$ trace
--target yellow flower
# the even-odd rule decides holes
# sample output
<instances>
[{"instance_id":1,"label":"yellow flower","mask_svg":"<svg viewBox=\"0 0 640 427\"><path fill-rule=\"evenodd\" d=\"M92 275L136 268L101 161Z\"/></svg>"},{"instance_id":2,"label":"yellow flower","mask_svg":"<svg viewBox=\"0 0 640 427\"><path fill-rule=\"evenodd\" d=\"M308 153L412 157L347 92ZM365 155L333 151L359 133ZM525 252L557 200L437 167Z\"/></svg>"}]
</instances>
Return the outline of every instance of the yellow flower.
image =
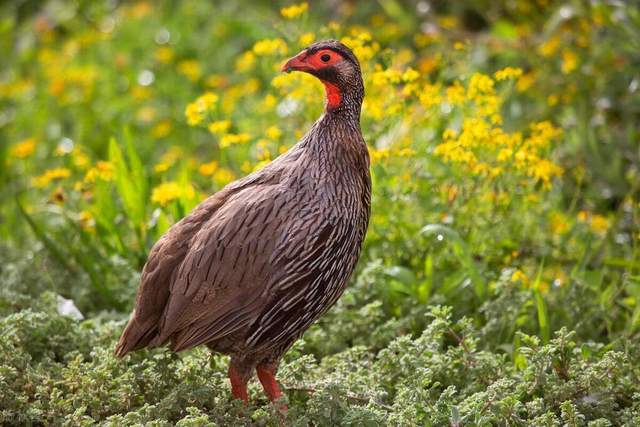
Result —
<instances>
[{"instance_id":1,"label":"yellow flower","mask_svg":"<svg viewBox=\"0 0 640 427\"><path fill-rule=\"evenodd\" d=\"M514 282L520 282L525 285L529 284L529 279L525 273L522 270L518 269L513 272L513 273L511 277L511 281Z\"/></svg>"},{"instance_id":2,"label":"yellow flower","mask_svg":"<svg viewBox=\"0 0 640 427\"><path fill-rule=\"evenodd\" d=\"M218 74L212 74L208 76L207 76L205 80L205 84L209 87L214 88L218 88L224 86L226 82L226 77L222 75Z\"/></svg>"},{"instance_id":3,"label":"yellow flower","mask_svg":"<svg viewBox=\"0 0 640 427\"><path fill-rule=\"evenodd\" d=\"M420 75L417 71L410 67L402 74L402 81L407 82L412 82L418 79Z\"/></svg>"},{"instance_id":4,"label":"yellow flower","mask_svg":"<svg viewBox=\"0 0 640 427\"><path fill-rule=\"evenodd\" d=\"M151 133L154 138L159 139L163 138L167 136L171 133L172 129L172 124L170 120L162 120L155 125L152 129Z\"/></svg>"},{"instance_id":5,"label":"yellow flower","mask_svg":"<svg viewBox=\"0 0 640 427\"><path fill-rule=\"evenodd\" d=\"M298 41L301 46L305 47L311 44L315 39L315 34L311 32L306 32L308 33L305 33L300 36Z\"/></svg>"},{"instance_id":6,"label":"yellow flower","mask_svg":"<svg viewBox=\"0 0 640 427\"><path fill-rule=\"evenodd\" d=\"M110 162L102 161L98 161L95 166L87 171L84 178L84 182L93 183L98 178L104 181L110 181L113 176L113 166Z\"/></svg>"},{"instance_id":7,"label":"yellow flower","mask_svg":"<svg viewBox=\"0 0 640 427\"><path fill-rule=\"evenodd\" d=\"M229 133L223 135L220 140L220 148L224 148L228 147L232 145L245 143L250 140L250 136L246 133L234 134Z\"/></svg>"},{"instance_id":8,"label":"yellow flower","mask_svg":"<svg viewBox=\"0 0 640 427\"><path fill-rule=\"evenodd\" d=\"M589 218L590 215L589 212L585 211L586 210L580 210L577 215L578 221L583 222L587 222Z\"/></svg>"},{"instance_id":9,"label":"yellow flower","mask_svg":"<svg viewBox=\"0 0 640 427\"><path fill-rule=\"evenodd\" d=\"M575 52L568 49L562 50L562 57L561 70L563 74L569 74L577 68L578 64L578 57Z\"/></svg>"},{"instance_id":10,"label":"yellow flower","mask_svg":"<svg viewBox=\"0 0 640 427\"><path fill-rule=\"evenodd\" d=\"M252 51L247 51L238 57L235 63L235 67L236 71L241 73L249 71L254 69L256 58Z\"/></svg>"},{"instance_id":11,"label":"yellow flower","mask_svg":"<svg viewBox=\"0 0 640 427\"><path fill-rule=\"evenodd\" d=\"M267 137L274 141L278 139L282 134L281 130L276 126L270 126L266 131L266 133Z\"/></svg>"},{"instance_id":12,"label":"yellow flower","mask_svg":"<svg viewBox=\"0 0 640 427\"><path fill-rule=\"evenodd\" d=\"M507 67L494 73L494 76L497 81L519 78L523 73L522 69L518 68L511 67Z\"/></svg>"},{"instance_id":13,"label":"yellow flower","mask_svg":"<svg viewBox=\"0 0 640 427\"><path fill-rule=\"evenodd\" d=\"M225 168L219 168L215 173L213 177L214 181L217 185L221 187L227 184L233 180L234 179L234 175L229 169Z\"/></svg>"},{"instance_id":14,"label":"yellow flower","mask_svg":"<svg viewBox=\"0 0 640 427\"><path fill-rule=\"evenodd\" d=\"M445 91L447 100L450 104L455 105L461 105L465 103L465 90L464 88L457 79L452 85L447 87Z\"/></svg>"},{"instance_id":15,"label":"yellow flower","mask_svg":"<svg viewBox=\"0 0 640 427\"><path fill-rule=\"evenodd\" d=\"M172 201L177 199L181 196L182 192L180 186L175 182L166 182L161 184L153 189L151 198L152 202L156 203L162 206L165 206Z\"/></svg>"},{"instance_id":16,"label":"yellow flower","mask_svg":"<svg viewBox=\"0 0 640 427\"><path fill-rule=\"evenodd\" d=\"M187 117L187 121L189 125L194 126L200 124L204 119L205 114L213 109L219 98L217 95L211 92L206 92L206 93L197 98L195 101L187 105L185 112L185 116Z\"/></svg>"},{"instance_id":17,"label":"yellow flower","mask_svg":"<svg viewBox=\"0 0 640 427\"><path fill-rule=\"evenodd\" d=\"M254 54L260 56L265 56L277 54L282 55L286 54L288 50L286 42L280 38L274 39L267 39L261 40L255 43L252 49Z\"/></svg>"},{"instance_id":18,"label":"yellow flower","mask_svg":"<svg viewBox=\"0 0 640 427\"><path fill-rule=\"evenodd\" d=\"M215 121L210 123L208 126L208 130L213 134L222 134L228 131L231 125L231 124L230 120L218 120L220 121Z\"/></svg>"},{"instance_id":19,"label":"yellow flower","mask_svg":"<svg viewBox=\"0 0 640 427\"><path fill-rule=\"evenodd\" d=\"M156 116L156 109L150 106L144 106L146 107L139 108L136 113L136 119L140 121L140 122L149 123L155 120Z\"/></svg>"},{"instance_id":20,"label":"yellow flower","mask_svg":"<svg viewBox=\"0 0 640 427\"><path fill-rule=\"evenodd\" d=\"M445 129L445 130L443 133L443 140L448 140L456 138L456 137L458 133L456 130L450 129Z\"/></svg>"},{"instance_id":21,"label":"yellow flower","mask_svg":"<svg viewBox=\"0 0 640 427\"><path fill-rule=\"evenodd\" d=\"M206 176L210 176L214 174L214 173L218 168L218 162L216 161L211 161L213 162L205 163L199 166L198 171L201 175Z\"/></svg>"},{"instance_id":22,"label":"yellow flower","mask_svg":"<svg viewBox=\"0 0 640 427\"><path fill-rule=\"evenodd\" d=\"M610 226L609 220L605 217L601 215L596 214L592 216L590 223L590 229L594 232L598 234L605 234L608 230Z\"/></svg>"},{"instance_id":23,"label":"yellow flower","mask_svg":"<svg viewBox=\"0 0 640 427\"><path fill-rule=\"evenodd\" d=\"M543 43L538 47L538 51L542 56L546 57L550 57L555 54L560 44L560 39L557 35L550 38L550 39Z\"/></svg>"},{"instance_id":24,"label":"yellow flower","mask_svg":"<svg viewBox=\"0 0 640 427\"><path fill-rule=\"evenodd\" d=\"M419 96L420 104L426 108L430 108L435 106L440 105L442 98L440 94L441 93L441 89L439 84L432 85L427 83L424 86Z\"/></svg>"},{"instance_id":25,"label":"yellow flower","mask_svg":"<svg viewBox=\"0 0 640 427\"><path fill-rule=\"evenodd\" d=\"M171 166L171 164L164 162L160 162L154 166L154 171L158 173L162 173L168 170Z\"/></svg>"},{"instance_id":26,"label":"yellow flower","mask_svg":"<svg viewBox=\"0 0 640 427\"><path fill-rule=\"evenodd\" d=\"M477 98L481 95L492 94L494 89L494 81L490 77L483 74L478 73L474 73L471 77L469 84L468 92L468 96L473 99L473 98Z\"/></svg>"},{"instance_id":27,"label":"yellow flower","mask_svg":"<svg viewBox=\"0 0 640 427\"><path fill-rule=\"evenodd\" d=\"M538 181L541 181L546 188L550 187L550 182L553 177L557 177L562 175L563 169L557 165L550 161L545 159L540 159L529 166L527 171L528 175L532 177Z\"/></svg>"},{"instance_id":28,"label":"yellow flower","mask_svg":"<svg viewBox=\"0 0 640 427\"><path fill-rule=\"evenodd\" d=\"M569 227L566 217L560 212L552 212L549 217L550 226L552 233L556 235L560 235L564 234L568 231Z\"/></svg>"},{"instance_id":29,"label":"yellow flower","mask_svg":"<svg viewBox=\"0 0 640 427\"><path fill-rule=\"evenodd\" d=\"M523 92L529 89L535 82L537 76L535 72L529 72L525 74L522 74L518 79L516 85L517 90L521 92Z\"/></svg>"},{"instance_id":30,"label":"yellow flower","mask_svg":"<svg viewBox=\"0 0 640 427\"><path fill-rule=\"evenodd\" d=\"M192 81L196 81L202 76L202 71L199 62L195 60L184 60L179 62L177 67L179 72L184 75Z\"/></svg>"},{"instance_id":31,"label":"yellow flower","mask_svg":"<svg viewBox=\"0 0 640 427\"><path fill-rule=\"evenodd\" d=\"M279 11L283 17L287 19L293 19L305 13L308 9L308 5L307 1L302 3L283 8Z\"/></svg>"},{"instance_id":32,"label":"yellow flower","mask_svg":"<svg viewBox=\"0 0 640 427\"><path fill-rule=\"evenodd\" d=\"M95 231L95 221L93 215L88 211L86 210L82 210L78 215L78 221L83 229L83 230L91 232Z\"/></svg>"},{"instance_id":33,"label":"yellow flower","mask_svg":"<svg viewBox=\"0 0 640 427\"><path fill-rule=\"evenodd\" d=\"M25 158L30 156L34 153L36 144L35 139L29 138L17 143L12 147L11 151L11 155L17 158Z\"/></svg>"},{"instance_id":34,"label":"yellow flower","mask_svg":"<svg viewBox=\"0 0 640 427\"><path fill-rule=\"evenodd\" d=\"M459 22L457 17L452 15L446 15L438 17L437 21L439 25L443 28L448 29L452 29L457 27Z\"/></svg>"},{"instance_id":35,"label":"yellow flower","mask_svg":"<svg viewBox=\"0 0 640 427\"><path fill-rule=\"evenodd\" d=\"M388 158L390 157L390 152L389 148L382 148L378 149L369 147L369 152L372 164Z\"/></svg>"},{"instance_id":36,"label":"yellow flower","mask_svg":"<svg viewBox=\"0 0 640 427\"><path fill-rule=\"evenodd\" d=\"M51 181L57 180L69 177L71 175L71 171L66 168L54 168L46 171L42 174L32 179L33 185L38 188L43 188L47 186Z\"/></svg>"},{"instance_id":37,"label":"yellow flower","mask_svg":"<svg viewBox=\"0 0 640 427\"><path fill-rule=\"evenodd\" d=\"M158 48L155 52L155 57L156 61L163 64L167 64L171 62L173 60L174 54L172 48L167 46L163 46Z\"/></svg>"},{"instance_id":38,"label":"yellow flower","mask_svg":"<svg viewBox=\"0 0 640 427\"><path fill-rule=\"evenodd\" d=\"M402 74L400 71L392 69L387 69L374 72L371 78L373 85L378 86L385 86L389 84L393 84L400 83L402 78Z\"/></svg>"}]
</instances>

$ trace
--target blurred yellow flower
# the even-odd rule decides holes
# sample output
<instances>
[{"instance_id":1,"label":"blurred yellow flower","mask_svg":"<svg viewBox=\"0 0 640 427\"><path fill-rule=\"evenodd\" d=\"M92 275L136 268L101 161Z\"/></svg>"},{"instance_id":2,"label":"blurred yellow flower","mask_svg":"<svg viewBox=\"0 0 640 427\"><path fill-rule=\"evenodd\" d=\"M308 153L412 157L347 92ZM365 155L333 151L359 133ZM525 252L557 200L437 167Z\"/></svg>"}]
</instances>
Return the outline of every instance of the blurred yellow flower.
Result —
<instances>
[{"instance_id":1,"label":"blurred yellow flower","mask_svg":"<svg viewBox=\"0 0 640 427\"><path fill-rule=\"evenodd\" d=\"M187 117L187 121L189 125L194 126L200 124L204 119L206 113L213 110L219 98L217 95L211 92L206 92L195 100L195 101L187 105L185 112L185 116Z\"/></svg>"},{"instance_id":2,"label":"blurred yellow flower","mask_svg":"<svg viewBox=\"0 0 640 427\"><path fill-rule=\"evenodd\" d=\"M281 130L276 126L271 126L265 132L267 137L274 141L278 139L279 139L282 134Z\"/></svg>"},{"instance_id":3,"label":"blurred yellow flower","mask_svg":"<svg viewBox=\"0 0 640 427\"><path fill-rule=\"evenodd\" d=\"M311 32L306 32L308 33L304 33L300 36L298 41L300 46L305 47L311 44L312 44L315 39L315 34Z\"/></svg>"},{"instance_id":4,"label":"blurred yellow flower","mask_svg":"<svg viewBox=\"0 0 640 427\"><path fill-rule=\"evenodd\" d=\"M214 174L214 173L218 168L218 162L216 161L212 161L212 162L201 164L198 169L198 172L203 176L210 176Z\"/></svg>"},{"instance_id":5,"label":"blurred yellow flower","mask_svg":"<svg viewBox=\"0 0 640 427\"><path fill-rule=\"evenodd\" d=\"M157 139L163 138L169 135L173 128L172 122L167 119L159 122L153 127L151 132L153 137Z\"/></svg>"},{"instance_id":6,"label":"blurred yellow flower","mask_svg":"<svg viewBox=\"0 0 640 427\"><path fill-rule=\"evenodd\" d=\"M407 82L412 82L416 80L420 77L420 75L417 71L410 67L402 74L402 81Z\"/></svg>"},{"instance_id":7,"label":"blurred yellow flower","mask_svg":"<svg viewBox=\"0 0 640 427\"><path fill-rule=\"evenodd\" d=\"M287 19L293 19L305 13L308 9L308 2L304 2L299 4L293 5L286 7L280 9L280 12L283 17Z\"/></svg>"},{"instance_id":8,"label":"blurred yellow flower","mask_svg":"<svg viewBox=\"0 0 640 427\"><path fill-rule=\"evenodd\" d=\"M381 70L374 72L371 78L372 83L377 86L386 86L389 84L395 84L400 83L402 78L402 74L400 71L393 69L388 69L384 70Z\"/></svg>"},{"instance_id":9,"label":"blurred yellow flower","mask_svg":"<svg viewBox=\"0 0 640 427\"><path fill-rule=\"evenodd\" d=\"M549 214L549 222L552 233L556 235L561 235L566 233L569 229L569 225L565 216L565 215L560 212L556 211Z\"/></svg>"},{"instance_id":10,"label":"blurred yellow flower","mask_svg":"<svg viewBox=\"0 0 640 427\"><path fill-rule=\"evenodd\" d=\"M170 169L171 165L170 163L162 162L158 163L154 166L154 171L157 173L161 173L165 172Z\"/></svg>"},{"instance_id":11,"label":"blurred yellow flower","mask_svg":"<svg viewBox=\"0 0 640 427\"><path fill-rule=\"evenodd\" d=\"M538 47L538 53L545 57L549 57L554 55L560 45L560 40L559 36L555 35L543 43Z\"/></svg>"},{"instance_id":12,"label":"blurred yellow flower","mask_svg":"<svg viewBox=\"0 0 640 427\"><path fill-rule=\"evenodd\" d=\"M229 169L225 168L218 168L214 174L213 178L215 183L219 186L221 187L227 184L232 181L235 177L234 175Z\"/></svg>"},{"instance_id":13,"label":"blurred yellow flower","mask_svg":"<svg viewBox=\"0 0 640 427\"><path fill-rule=\"evenodd\" d=\"M174 57L174 53L172 48L168 46L163 46L156 49L154 56L157 62L164 64L168 64L172 61Z\"/></svg>"},{"instance_id":14,"label":"blurred yellow flower","mask_svg":"<svg viewBox=\"0 0 640 427\"><path fill-rule=\"evenodd\" d=\"M561 70L563 74L569 74L577 68L578 64L578 57L576 53L568 49L562 50L562 57Z\"/></svg>"},{"instance_id":15,"label":"blurred yellow flower","mask_svg":"<svg viewBox=\"0 0 640 427\"><path fill-rule=\"evenodd\" d=\"M141 122L148 123L149 123L155 120L156 116L156 109L153 107L149 106L145 106L140 108L136 111L136 119Z\"/></svg>"},{"instance_id":16,"label":"blurred yellow flower","mask_svg":"<svg viewBox=\"0 0 640 427\"><path fill-rule=\"evenodd\" d=\"M458 25L458 19L456 16L450 15L446 15L438 17L437 21L439 25L443 28L448 29L452 29L457 27Z\"/></svg>"},{"instance_id":17,"label":"blurred yellow flower","mask_svg":"<svg viewBox=\"0 0 640 427\"><path fill-rule=\"evenodd\" d=\"M511 277L511 281L514 282L519 282L523 284L523 285L527 285L529 283L529 279L525 273L522 270L518 269L513 272L513 273Z\"/></svg>"},{"instance_id":18,"label":"blurred yellow flower","mask_svg":"<svg viewBox=\"0 0 640 427\"><path fill-rule=\"evenodd\" d=\"M185 76L192 81L197 81L201 77L202 73L201 67L199 61L192 59L184 60L179 62L177 66L179 72Z\"/></svg>"},{"instance_id":19,"label":"blurred yellow flower","mask_svg":"<svg viewBox=\"0 0 640 427\"><path fill-rule=\"evenodd\" d=\"M447 87L445 92L446 94L447 102L453 105L463 105L466 99L465 94L465 89L460 82L456 80L453 84Z\"/></svg>"},{"instance_id":20,"label":"blurred yellow flower","mask_svg":"<svg viewBox=\"0 0 640 427\"><path fill-rule=\"evenodd\" d=\"M369 153L371 160L372 163L376 163L380 161L381 160L388 159L390 156L390 149L386 147L384 148L377 149L372 147L369 147Z\"/></svg>"},{"instance_id":21,"label":"blurred yellow flower","mask_svg":"<svg viewBox=\"0 0 640 427\"><path fill-rule=\"evenodd\" d=\"M12 147L11 152L11 156L18 158L25 158L30 156L34 153L35 149L36 142L34 138L29 138L17 143Z\"/></svg>"},{"instance_id":22,"label":"blurred yellow flower","mask_svg":"<svg viewBox=\"0 0 640 427\"><path fill-rule=\"evenodd\" d=\"M474 73L471 77L469 84L468 93L469 98L477 98L481 95L493 93L494 87L494 82L489 76L482 74L478 73Z\"/></svg>"},{"instance_id":23,"label":"blurred yellow flower","mask_svg":"<svg viewBox=\"0 0 640 427\"><path fill-rule=\"evenodd\" d=\"M430 108L436 106L440 104L442 100L440 84L430 84L428 83L423 86L421 93L420 91L419 100L420 104L426 108Z\"/></svg>"},{"instance_id":24,"label":"blurred yellow flower","mask_svg":"<svg viewBox=\"0 0 640 427\"><path fill-rule=\"evenodd\" d=\"M232 145L245 143L249 141L251 137L245 133L236 134L228 133L222 136L220 140L220 148L224 148L228 147Z\"/></svg>"},{"instance_id":25,"label":"blurred yellow flower","mask_svg":"<svg viewBox=\"0 0 640 427\"><path fill-rule=\"evenodd\" d=\"M78 221L80 224L83 230L91 232L95 231L95 220L93 216L89 211L85 210L82 210L78 215Z\"/></svg>"},{"instance_id":26,"label":"blurred yellow flower","mask_svg":"<svg viewBox=\"0 0 640 427\"><path fill-rule=\"evenodd\" d=\"M220 121L215 121L210 123L208 126L208 130L213 134L222 134L228 131L231 125L231 121L229 120L218 120Z\"/></svg>"},{"instance_id":27,"label":"blurred yellow flower","mask_svg":"<svg viewBox=\"0 0 640 427\"><path fill-rule=\"evenodd\" d=\"M205 80L205 83L208 87L213 88L219 88L225 85L227 81L227 79L224 75L218 74L212 74L208 76L207 76Z\"/></svg>"},{"instance_id":28,"label":"blurred yellow flower","mask_svg":"<svg viewBox=\"0 0 640 427\"><path fill-rule=\"evenodd\" d=\"M510 67L505 68L495 72L494 75L495 79L498 81L510 79L515 79L520 77L523 73L522 69L518 68Z\"/></svg>"},{"instance_id":29,"label":"blurred yellow flower","mask_svg":"<svg viewBox=\"0 0 640 427\"><path fill-rule=\"evenodd\" d=\"M254 54L259 56L278 55L285 55L288 51L287 45L285 41L279 37L275 39L267 39L261 40L255 43L252 49Z\"/></svg>"},{"instance_id":30,"label":"blurred yellow flower","mask_svg":"<svg viewBox=\"0 0 640 427\"><path fill-rule=\"evenodd\" d=\"M527 90L536 82L537 73L532 71L521 75L518 79L516 83L516 87L518 91L523 92Z\"/></svg>"},{"instance_id":31,"label":"blurred yellow flower","mask_svg":"<svg viewBox=\"0 0 640 427\"><path fill-rule=\"evenodd\" d=\"M605 217L601 215L596 214L592 216L590 223L590 228L594 233L601 234L605 234L608 230L610 226L609 220Z\"/></svg>"},{"instance_id":32,"label":"blurred yellow flower","mask_svg":"<svg viewBox=\"0 0 640 427\"><path fill-rule=\"evenodd\" d=\"M540 159L537 161L532 163L527 170L527 174L532 177L536 180L542 182L545 188L549 188L551 183L552 178L561 176L564 170L559 166L548 160L544 159Z\"/></svg>"},{"instance_id":33,"label":"blurred yellow flower","mask_svg":"<svg viewBox=\"0 0 640 427\"><path fill-rule=\"evenodd\" d=\"M241 73L253 70L255 66L256 58L252 51L246 51L236 59L235 66L236 71Z\"/></svg>"},{"instance_id":34,"label":"blurred yellow flower","mask_svg":"<svg viewBox=\"0 0 640 427\"><path fill-rule=\"evenodd\" d=\"M113 166L110 162L104 161L97 161L95 166L89 169L86 173L84 178L84 182L91 183L95 182L98 178L104 181L110 181L113 177Z\"/></svg>"},{"instance_id":35,"label":"blurred yellow flower","mask_svg":"<svg viewBox=\"0 0 640 427\"><path fill-rule=\"evenodd\" d=\"M159 185L152 190L151 201L162 206L165 206L172 201L176 200L181 196L182 192L181 188L179 184L175 182L166 182Z\"/></svg>"},{"instance_id":36,"label":"blurred yellow flower","mask_svg":"<svg viewBox=\"0 0 640 427\"><path fill-rule=\"evenodd\" d=\"M39 188L43 188L47 186L52 181L62 179L71 176L71 171L66 168L56 168L47 170L42 174L33 178L32 179L32 183L35 187Z\"/></svg>"}]
</instances>

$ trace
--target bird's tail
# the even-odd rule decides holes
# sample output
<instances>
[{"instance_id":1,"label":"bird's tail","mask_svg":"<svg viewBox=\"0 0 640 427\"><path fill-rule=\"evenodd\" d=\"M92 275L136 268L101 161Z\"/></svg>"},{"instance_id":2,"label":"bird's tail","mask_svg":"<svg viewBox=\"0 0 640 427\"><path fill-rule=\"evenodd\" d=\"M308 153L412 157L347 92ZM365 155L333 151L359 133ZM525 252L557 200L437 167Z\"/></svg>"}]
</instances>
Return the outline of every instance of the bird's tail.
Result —
<instances>
[{"instance_id":1,"label":"bird's tail","mask_svg":"<svg viewBox=\"0 0 640 427\"><path fill-rule=\"evenodd\" d=\"M148 346L149 344L157 334L157 328L154 326L149 327L145 325L140 325L136 320L134 315L132 315L119 340L115 350L115 355L118 357L123 357L128 353Z\"/></svg>"}]
</instances>

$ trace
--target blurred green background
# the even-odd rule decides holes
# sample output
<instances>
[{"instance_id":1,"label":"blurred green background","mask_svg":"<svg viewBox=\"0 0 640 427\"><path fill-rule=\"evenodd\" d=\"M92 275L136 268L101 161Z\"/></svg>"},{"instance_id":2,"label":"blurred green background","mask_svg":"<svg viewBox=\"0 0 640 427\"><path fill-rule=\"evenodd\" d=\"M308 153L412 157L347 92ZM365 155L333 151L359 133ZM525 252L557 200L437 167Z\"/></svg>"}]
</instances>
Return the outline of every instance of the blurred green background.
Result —
<instances>
[{"instance_id":1,"label":"blurred green background","mask_svg":"<svg viewBox=\"0 0 640 427\"><path fill-rule=\"evenodd\" d=\"M638 425L640 405L638 336L640 329L640 8L632 2L574 0L426 1L231 2L111 1L15 1L0 6L0 336L0 422L8 424L136 424L278 424L281 418L262 400L239 418L228 413L233 406L224 378L224 358L199 349L176 357L159 349L116 361L110 353L133 304L140 270L154 241L198 203L233 180L256 170L292 146L322 112L322 86L308 75L279 73L282 62L316 40L336 37L351 47L361 61L366 89L361 126L371 154L373 182L372 218L362 256L350 287L335 308L309 330L286 359L280 375L292 407L285 422L298 425L561 425ZM60 298L72 300L86 320L71 319Z\"/></svg>"}]
</instances>

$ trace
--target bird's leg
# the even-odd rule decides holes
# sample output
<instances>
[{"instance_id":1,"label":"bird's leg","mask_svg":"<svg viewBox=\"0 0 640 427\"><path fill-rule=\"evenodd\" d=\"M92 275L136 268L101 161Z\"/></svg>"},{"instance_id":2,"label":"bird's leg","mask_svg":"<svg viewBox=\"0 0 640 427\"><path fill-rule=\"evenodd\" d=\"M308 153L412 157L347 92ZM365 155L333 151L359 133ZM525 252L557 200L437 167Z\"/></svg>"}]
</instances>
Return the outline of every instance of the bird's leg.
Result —
<instances>
[{"instance_id":1,"label":"bird's leg","mask_svg":"<svg viewBox=\"0 0 640 427\"><path fill-rule=\"evenodd\" d=\"M273 403L283 396L280 388L275 378L275 374L277 369L277 365L270 363L262 363L256 366L256 372L266 394ZM288 408L286 404L280 406L280 411L287 411Z\"/></svg>"},{"instance_id":2,"label":"bird's leg","mask_svg":"<svg viewBox=\"0 0 640 427\"><path fill-rule=\"evenodd\" d=\"M243 401L246 406L248 403L248 399L247 384L249 377L243 370L238 368L232 359L229 366L228 375L230 380L232 393L233 397Z\"/></svg>"}]
</instances>

